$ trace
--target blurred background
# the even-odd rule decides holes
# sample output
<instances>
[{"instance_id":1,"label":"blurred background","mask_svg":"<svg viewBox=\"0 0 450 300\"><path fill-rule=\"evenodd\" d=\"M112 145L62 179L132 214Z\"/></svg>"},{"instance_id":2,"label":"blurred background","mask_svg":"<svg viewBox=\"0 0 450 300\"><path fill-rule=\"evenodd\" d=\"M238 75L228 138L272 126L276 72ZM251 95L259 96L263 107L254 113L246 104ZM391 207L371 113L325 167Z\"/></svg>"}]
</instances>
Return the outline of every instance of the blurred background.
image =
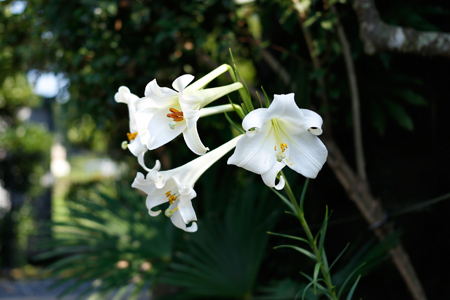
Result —
<instances>
[{"instance_id":1,"label":"blurred background","mask_svg":"<svg viewBox=\"0 0 450 300\"><path fill-rule=\"evenodd\" d=\"M160 86L170 87L175 78L188 72L199 78L223 63L232 64L230 49L243 80L249 87L257 105L262 86L268 95L294 92L299 106L317 111L324 117L324 141L330 151L330 161L309 185L305 206L306 216L315 231L319 230L327 206L332 212L325 245L332 261L350 244L332 272L334 282L342 284L354 268L365 262L359 271L363 276L354 295L359 299L443 299L447 294L445 286L450 278L446 269L450 226L446 223L449 201L450 135L448 131L450 56L445 50L450 32L450 2L435 0L376 1L376 7L369 7L372 1L232 0L163 1L159 0L88 0L70 1L48 0L0 0L0 283L0 298L13 292L4 282L49 278L57 291L92 299L118 298L173 299L294 299L308 282L299 272L311 274L315 266L298 252L272 247L293 242L282 237L267 235L267 231L302 236L295 218L284 213L283 203L262 182L259 176L226 164L226 158L216 163L196 184L197 197L193 202L199 221L199 232L190 235L180 231L165 217L151 218L147 213L144 196L130 186L140 168L134 156L120 147L128 131L128 106L114 102L114 95L122 84L142 98L146 84L156 77ZM362 20L362 1L388 25L418 30L408 40L422 46L413 50L397 51L394 46L406 36L392 35L384 28L386 46L374 51L359 30L371 22ZM164 169L180 166L195 157L179 138L145 156L149 166L158 158ZM231 139L233 132L225 117L203 118L198 127L204 144L212 149ZM305 178L286 170L294 192L299 195ZM433 32L438 52L428 52L426 32ZM225 74L210 86L232 82ZM312 291L305 294L305 299L323 299ZM239 94L233 93L230 98L239 104ZM363 202L375 205L364 209Z\"/></svg>"}]
</instances>

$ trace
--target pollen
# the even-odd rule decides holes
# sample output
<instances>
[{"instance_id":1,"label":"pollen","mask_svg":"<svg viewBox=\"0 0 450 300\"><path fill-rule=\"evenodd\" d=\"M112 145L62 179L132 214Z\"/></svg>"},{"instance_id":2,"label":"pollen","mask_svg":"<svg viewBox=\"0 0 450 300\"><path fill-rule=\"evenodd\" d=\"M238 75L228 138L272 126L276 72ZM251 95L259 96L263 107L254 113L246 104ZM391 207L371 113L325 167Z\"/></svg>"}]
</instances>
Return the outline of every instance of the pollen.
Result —
<instances>
[{"instance_id":1,"label":"pollen","mask_svg":"<svg viewBox=\"0 0 450 300\"><path fill-rule=\"evenodd\" d=\"M178 198L178 196L175 192L173 195L171 191L169 191L165 193L166 197L167 197L170 204L171 206Z\"/></svg>"},{"instance_id":2,"label":"pollen","mask_svg":"<svg viewBox=\"0 0 450 300\"><path fill-rule=\"evenodd\" d=\"M281 143L280 145L282 152L285 152L286 148L288 148L287 144L285 143Z\"/></svg>"},{"instance_id":3,"label":"pollen","mask_svg":"<svg viewBox=\"0 0 450 300\"><path fill-rule=\"evenodd\" d=\"M138 132L133 132L135 133L127 133L127 136L129 140L130 141L134 140L137 136L138 134Z\"/></svg>"},{"instance_id":4,"label":"pollen","mask_svg":"<svg viewBox=\"0 0 450 300\"><path fill-rule=\"evenodd\" d=\"M167 118L168 117L173 119L173 121L178 122L182 121L184 119L183 116L183 112L179 111L178 110L174 108L171 108L169 109L171 113L167 114Z\"/></svg>"}]
</instances>

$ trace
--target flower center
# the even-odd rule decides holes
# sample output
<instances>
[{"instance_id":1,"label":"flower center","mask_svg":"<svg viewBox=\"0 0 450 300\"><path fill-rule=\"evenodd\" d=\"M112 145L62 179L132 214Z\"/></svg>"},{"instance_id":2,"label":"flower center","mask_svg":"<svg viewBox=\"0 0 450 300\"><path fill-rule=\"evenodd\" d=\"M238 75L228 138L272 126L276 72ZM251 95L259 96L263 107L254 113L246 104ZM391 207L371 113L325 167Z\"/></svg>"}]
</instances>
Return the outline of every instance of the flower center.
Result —
<instances>
[{"instance_id":1,"label":"flower center","mask_svg":"<svg viewBox=\"0 0 450 300\"><path fill-rule=\"evenodd\" d=\"M137 137L138 133L139 132L136 132L132 133L127 133L128 140L131 141L135 139Z\"/></svg>"},{"instance_id":2,"label":"flower center","mask_svg":"<svg viewBox=\"0 0 450 300\"><path fill-rule=\"evenodd\" d=\"M179 122L185 119L183 117L183 112L178 110L174 108L171 108L169 109L171 113L167 114L167 117L174 119L169 123L169 127L172 129L174 129L178 122Z\"/></svg>"},{"instance_id":3,"label":"flower center","mask_svg":"<svg viewBox=\"0 0 450 300\"><path fill-rule=\"evenodd\" d=\"M281 151L277 152L276 157L278 162L281 162L285 157L286 159L285 151L288 147L286 143L280 143L280 147ZM277 146L276 147L275 145L274 150L277 151Z\"/></svg>"},{"instance_id":4,"label":"flower center","mask_svg":"<svg viewBox=\"0 0 450 300\"><path fill-rule=\"evenodd\" d=\"M177 193L173 193L173 195L171 191L169 191L165 194L168 199L170 205L171 205L177 200L179 195ZM178 210L178 206L177 205L174 209L170 209L170 207L165 210L165 215L168 217L172 217L173 213L177 210Z\"/></svg>"},{"instance_id":5,"label":"flower center","mask_svg":"<svg viewBox=\"0 0 450 300\"><path fill-rule=\"evenodd\" d=\"M280 148L280 149L276 154L277 161L280 162L284 159L286 158L286 156L285 152L288 147L288 145L282 141L281 137L282 137L281 131L282 132L283 131L280 126L280 125L276 119L272 119L271 121L272 125L272 129L274 130L274 134L277 145L275 145L273 150L277 151L277 146L278 144Z\"/></svg>"}]
</instances>

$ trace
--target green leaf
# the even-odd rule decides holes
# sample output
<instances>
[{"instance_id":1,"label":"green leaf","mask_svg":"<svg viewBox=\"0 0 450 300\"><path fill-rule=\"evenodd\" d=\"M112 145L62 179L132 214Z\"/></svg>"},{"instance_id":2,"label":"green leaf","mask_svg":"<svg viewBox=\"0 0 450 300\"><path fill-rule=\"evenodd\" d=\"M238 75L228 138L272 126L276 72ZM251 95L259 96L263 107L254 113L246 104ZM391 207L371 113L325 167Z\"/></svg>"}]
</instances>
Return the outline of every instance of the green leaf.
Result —
<instances>
[{"instance_id":1,"label":"green leaf","mask_svg":"<svg viewBox=\"0 0 450 300\"><path fill-rule=\"evenodd\" d=\"M411 118L402 106L397 103L393 101L385 101L386 107L387 107L390 114L400 126L410 131L413 131L414 127L413 122Z\"/></svg>"},{"instance_id":2,"label":"green leaf","mask_svg":"<svg viewBox=\"0 0 450 300\"><path fill-rule=\"evenodd\" d=\"M347 243L347 245L345 247L336 258L331 265L329 269L330 270L332 269L335 264L344 253L348 247L349 245L349 243Z\"/></svg>"},{"instance_id":3,"label":"green leaf","mask_svg":"<svg viewBox=\"0 0 450 300\"><path fill-rule=\"evenodd\" d=\"M292 239L301 241L306 243L309 244L309 241L303 238L290 235L281 234L272 232L267 232L268 234L284 237Z\"/></svg>"},{"instance_id":4,"label":"green leaf","mask_svg":"<svg viewBox=\"0 0 450 300\"><path fill-rule=\"evenodd\" d=\"M322 265L322 263L321 262L317 262L314 269L313 277L314 289L314 293L316 293L316 285L318 281L318 277L320 269L320 268Z\"/></svg>"},{"instance_id":5,"label":"green leaf","mask_svg":"<svg viewBox=\"0 0 450 300\"><path fill-rule=\"evenodd\" d=\"M350 273L349 275L342 285L338 293L338 294L339 299L341 295L345 288L347 284L356 272L366 264L364 263L363 263ZM359 274L359 276L358 279L360 276Z\"/></svg>"},{"instance_id":6,"label":"green leaf","mask_svg":"<svg viewBox=\"0 0 450 300\"><path fill-rule=\"evenodd\" d=\"M297 246L289 245L282 245L274 247L274 249L285 248L291 248L301 253L310 258L314 261L318 261L317 260L314 254L311 252L307 250Z\"/></svg>"},{"instance_id":7,"label":"green leaf","mask_svg":"<svg viewBox=\"0 0 450 300\"><path fill-rule=\"evenodd\" d=\"M273 188L270 189L291 209L291 211L295 213L295 209L291 202L283 195L275 189Z\"/></svg>"},{"instance_id":8,"label":"green leaf","mask_svg":"<svg viewBox=\"0 0 450 300\"><path fill-rule=\"evenodd\" d=\"M415 106L426 106L429 104L428 103L425 98L421 95L416 93L409 89L394 89L390 91L392 92L391 93L401 98L408 103Z\"/></svg>"},{"instance_id":9,"label":"green leaf","mask_svg":"<svg viewBox=\"0 0 450 300\"><path fill-rule=\"evenodd\" d=\"M353 294L361 277L361 275L359 275L352 287L347 297L347 300L351 300L353 296Z\"/></svg>"},{"instance_id":10,"label":"green leaf","mask_svg":"<svg viewBox=\"0 0 450 300\"><path fill-rule=\"evenodd\" d=\"M324 221L322 226L319 232L320 237L318 250L319 248L319 253L322 253L324 245L325 238L327 229L328 221L329 218L328 213L328 206L326 206L326 211Z\"/></svg>"}]
</instances>

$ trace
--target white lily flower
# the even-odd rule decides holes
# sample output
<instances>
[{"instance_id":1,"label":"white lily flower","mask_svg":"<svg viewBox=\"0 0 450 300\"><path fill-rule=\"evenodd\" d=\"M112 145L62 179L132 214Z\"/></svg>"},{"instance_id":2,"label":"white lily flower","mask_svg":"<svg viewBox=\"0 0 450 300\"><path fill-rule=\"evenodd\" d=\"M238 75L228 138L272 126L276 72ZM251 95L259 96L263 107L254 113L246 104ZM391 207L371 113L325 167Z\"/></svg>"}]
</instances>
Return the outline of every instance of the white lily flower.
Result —
<instances>
[{"instance_id":1,"label":"white lily flower","mask_svg":"<svg viewBox=\"0 0 450 300\"><path fill-rule=\"evenodd\" d=\"M228 160L228 164L233 164L260 175L267 186L281 190L286 183L282 175L277 185L275 183L278 172L287 165L287 166L306 177L315 178L327 159L328 152L325 146L317 136L322 133L322 118L316 113L310 110L300 108L296 105L293 93L285 95L275 95L274 99L269 108L261 108L251 111L244 119L242 125L247 134L238 142L234 153Z\"/></svg>"},{"instance_id":2,"label":"white lily flower","mask_svg":"<svg viewBox=\"0 0 450 300\"><path fill-rule=\"evenodd\" d=\"M141 190L147 194L146 205L151 216L156 216L160 214L162 210L154 211L153 208L169 201L169 207L165 210L165 215L171 218L172 223L177 227L188 232L194 232L198 229L196 222L197 218L191 200L196 197L196 193L193 188L199 177L212 165L219 159L236 146L236 144L242 135L237 137L208 153L195 159L188 163L180 167L171 170L158 172L157 170L151 170L145 178L142 173L138 173L131 187ZM186 225L192 222L190 228Z\"/></svg>"},{"instance_id":3,"label":"white lily flower","mask_svg":"<svg viewBox=\"0 0 450 300\"><path fill-rule=\"evenodd\" d=\"M203 89L208 83L231 68L227 65L223 65L198 80L190 85L195 76L188 74L178 77L172 84L173 90L168 88L158 86L156 79L152 81L146 86L145 93L145 97L137 102L137 108L136 117L139 134L142 142L151 150L155 149L169 142L182 133L188 147L196 154L201 155L205 153L209 149L204 146L200 139L197 129L197 122L200 117L207 115L233 110L232 105L224 105L213 108L203 108L220 97L242 88L242 84L237 82L226 86L213 88Z\"/></svg>"},{"instance_id":4,"label":"white lily flower","mask_svg":"<svg viewBox=\"0 0 450 300\"><path fill-rule=\"evenodd\" d=\"M142 143L139 135L138 134L138 128L135 117L136 111L136 103L139 99L139 97L130 92L128 88L124 86L121 86L116 94L114 98L117 103L123 103L127 104L129 112L129 131L131 132L127 133L128 141L122 142L122 148L126 149L128 148L132 154L138 158L139 164L147 171L151 170L145 166L144 159L144 155L148 150L145 144ZM160 165L158 160L154 168L157 168L159 171Z\"/></svg>"}]
</instances>

